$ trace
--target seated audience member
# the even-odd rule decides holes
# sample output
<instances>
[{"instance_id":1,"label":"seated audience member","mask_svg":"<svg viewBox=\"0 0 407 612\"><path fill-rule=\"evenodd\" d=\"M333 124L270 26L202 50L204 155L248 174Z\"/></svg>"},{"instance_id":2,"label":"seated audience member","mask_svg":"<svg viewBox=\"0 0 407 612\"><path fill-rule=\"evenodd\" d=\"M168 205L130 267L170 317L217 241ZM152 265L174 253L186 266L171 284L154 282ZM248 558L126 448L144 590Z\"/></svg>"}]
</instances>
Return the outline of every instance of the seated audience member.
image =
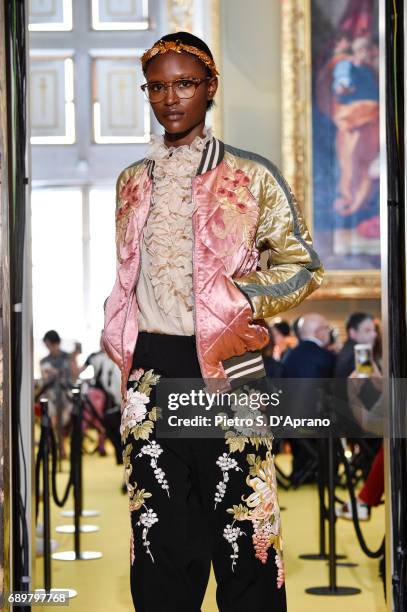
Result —
<instances>
[{"instance_id":1,"label":"seated audience member","mask_svg":"<svg viewBox=\"0 0 407 612\"><path fill-rule=\"evenodd\" d=\"M326 348L330 342L330 326L327 320L321 315L317 313L311 313L302 316L298 324L298 330L300 341L297 347L293 349L284 362L285 372L285 378L329 378L333 376L335 365L335 355Z\"/></svg>"}]
</instances>

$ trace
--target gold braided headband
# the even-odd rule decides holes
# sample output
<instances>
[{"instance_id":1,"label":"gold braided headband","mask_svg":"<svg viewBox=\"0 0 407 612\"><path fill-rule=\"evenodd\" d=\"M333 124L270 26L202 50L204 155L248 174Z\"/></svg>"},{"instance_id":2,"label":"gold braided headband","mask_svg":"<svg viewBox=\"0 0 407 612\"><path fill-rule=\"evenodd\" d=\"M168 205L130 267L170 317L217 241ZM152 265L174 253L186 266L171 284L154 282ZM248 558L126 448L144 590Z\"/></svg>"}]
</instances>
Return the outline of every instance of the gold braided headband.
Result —
<instances>
[{"instance_id":1,"label":"gold braided headband","mask_svg":"<svg viewBox=\"0 0 407 612\"><path fill-rule=\"evenodd\" d=\"M185 44L179 41L164 41L160 40L151 48L145 51L145 52L141 58L142 68L144 69L147 62L152 58L158 54L163 54L169 51L172 51L177 53L186 52L194 55L200 59L210 70L213 77L219 74L214 61L207 53L190 45Z\"/></svg>"}]
</instances>

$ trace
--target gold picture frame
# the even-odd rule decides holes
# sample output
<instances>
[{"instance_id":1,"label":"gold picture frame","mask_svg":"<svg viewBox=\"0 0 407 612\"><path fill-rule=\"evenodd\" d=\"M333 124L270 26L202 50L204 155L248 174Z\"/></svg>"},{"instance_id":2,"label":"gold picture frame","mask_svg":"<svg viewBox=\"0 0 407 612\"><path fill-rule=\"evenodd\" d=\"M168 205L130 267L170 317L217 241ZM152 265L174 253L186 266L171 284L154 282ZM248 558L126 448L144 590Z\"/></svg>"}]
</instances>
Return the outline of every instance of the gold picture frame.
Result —
<instances>
[{"instance_id":1,"label":"gold picture frame","mask_svg":"<svg viewBox=\"0 0 407 612\"><path fill-rule=\"evenodd\" d=\"M312 190L312 103L311 18L311 0L282 0L281 6L282 32L281 40L282 56L282 95L284 102L282 106L282 153L284 174L305 214L311 233L313 229ZM380 270L365 269L349 270L326 270L323 284L320 289L313 294L312 299L330 299L381 298L381 281Z\"/></svg>"}]
</instances>

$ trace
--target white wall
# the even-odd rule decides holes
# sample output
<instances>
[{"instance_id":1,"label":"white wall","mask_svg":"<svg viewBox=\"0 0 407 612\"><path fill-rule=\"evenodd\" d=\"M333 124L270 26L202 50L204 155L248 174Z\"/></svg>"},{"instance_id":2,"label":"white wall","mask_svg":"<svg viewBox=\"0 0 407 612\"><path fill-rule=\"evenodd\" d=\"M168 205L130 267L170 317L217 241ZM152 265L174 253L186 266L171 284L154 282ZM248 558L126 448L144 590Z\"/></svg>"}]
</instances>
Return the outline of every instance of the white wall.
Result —
<instances>
[{"instance_id":1,"label":"white wall","mask_svg":"<svg viewBox=\"0 0 407 612\"><path fill-rule=\"evenodd\" d=\"M281 127L280 22L281 9L279 0L257 0L250 2L246 0L221 0L221 58L223 90L223 139L226 143L261 154L281 166Z\"/></svg>"}]
</instances>

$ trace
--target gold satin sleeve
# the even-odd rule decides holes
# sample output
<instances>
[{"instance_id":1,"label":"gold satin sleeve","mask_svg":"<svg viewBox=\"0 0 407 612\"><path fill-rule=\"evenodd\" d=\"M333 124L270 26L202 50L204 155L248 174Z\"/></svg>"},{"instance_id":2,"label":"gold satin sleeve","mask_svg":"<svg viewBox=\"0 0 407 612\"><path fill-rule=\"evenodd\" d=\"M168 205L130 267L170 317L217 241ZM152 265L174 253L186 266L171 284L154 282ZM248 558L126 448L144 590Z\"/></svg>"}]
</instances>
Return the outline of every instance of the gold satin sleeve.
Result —
<instances>
[{"instance_id":1,"label":"gold satin sleeve","mask_svg":"<svg viewBox=\"0 0 407 612\"><path fill-rule=\"evenodd\" d=\"M311 237L300 209L284 178L277 171L273 172L266 170L259 191L260 217L255 240L257 249L261 251L268 250L268 261L267 270L254 272L234 280L236 284L249 300L252 306L254 319L268 318L295 307L320 286L323 278L323 267L313 247Z\"/></svg>"}]
</instances>

